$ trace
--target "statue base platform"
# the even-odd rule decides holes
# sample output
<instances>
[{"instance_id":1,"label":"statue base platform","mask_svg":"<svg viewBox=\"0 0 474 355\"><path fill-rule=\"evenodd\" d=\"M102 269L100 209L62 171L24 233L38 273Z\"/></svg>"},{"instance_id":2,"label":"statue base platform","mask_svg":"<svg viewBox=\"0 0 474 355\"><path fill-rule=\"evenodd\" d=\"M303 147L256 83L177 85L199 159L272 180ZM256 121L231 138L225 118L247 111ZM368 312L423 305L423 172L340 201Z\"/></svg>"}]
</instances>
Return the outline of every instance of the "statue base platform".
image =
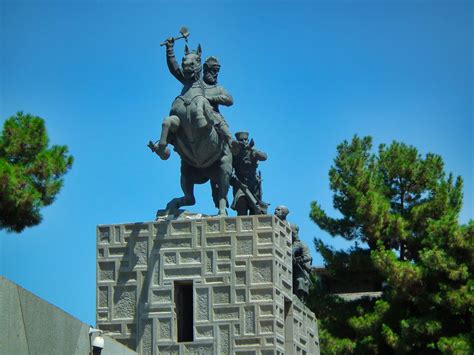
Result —
<instances>
[{"instance_id":1,"label":"statue base platform","mask_svg":"<svg viewBox=\"0 0 474 355\"><path fill-rule=\"evenodd\" d=\"M263 354L319 354L317 322L314 314L292 294L292 266L291 231L288 225L272 215L233 217L209 217L97 226L97 326L110 336L141 354Z\"/></svg>"}]
</instances>

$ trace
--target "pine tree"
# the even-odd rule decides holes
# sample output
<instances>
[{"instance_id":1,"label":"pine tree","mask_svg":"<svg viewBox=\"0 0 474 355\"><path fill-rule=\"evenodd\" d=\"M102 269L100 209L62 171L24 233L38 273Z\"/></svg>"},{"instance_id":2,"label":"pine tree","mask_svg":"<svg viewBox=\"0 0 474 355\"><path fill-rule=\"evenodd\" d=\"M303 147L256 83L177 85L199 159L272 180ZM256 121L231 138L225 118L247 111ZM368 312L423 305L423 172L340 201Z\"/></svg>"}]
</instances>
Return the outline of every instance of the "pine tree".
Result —
<instances>
[{"instance_id":1,"label":"pine tree","mask_svg":"<svg viewBox=\"0 0 474 355\"><path fill-rule=\"evenodd\" d=\"M63 175L72 167L73 157L68 154L68 147L55 145L48 147L49 141L44 122L42 118L20 112L5 121L0 137L0 229L5 229L12 232L21 232L25 228L40 224L42 217L40 211L42 207L52 204L63 184Z\"/></svg>"},{"instance_id":2,"label":"pine tree","mask_svg":"<svg viewBox=\"0 0 474 355\"><path fill-rule=\"evenodd\" d=\"M349 142L345 141L337 147L338 154L329 173L334 206L341 214L341 218L330 218L316 202L312 203L310 216L319 227L333 235L368 245L365 249L357 246L346 252L333 250L318 239L314 241L317 249L322 254L330 276L349 275L356 270L355 265L363 265L362 271L372 272L385 284L382 297L377 300L364 299L351 302L345 302L330 295L320 286L313 289L313 308L321 320L322 347L326 346L327 353L416 353L439 352L457 354L471 354L474 350L474 333L472 329L474 313L474 222L462 227L457 221L462 204L462 179L445 174L443 161L439 155L431 154L422 157L414 147L395 142L389 146L381 145L377 154L371 153L372 141L370 137L360 138L356 136Z\"/></svg>"}]
</instances>

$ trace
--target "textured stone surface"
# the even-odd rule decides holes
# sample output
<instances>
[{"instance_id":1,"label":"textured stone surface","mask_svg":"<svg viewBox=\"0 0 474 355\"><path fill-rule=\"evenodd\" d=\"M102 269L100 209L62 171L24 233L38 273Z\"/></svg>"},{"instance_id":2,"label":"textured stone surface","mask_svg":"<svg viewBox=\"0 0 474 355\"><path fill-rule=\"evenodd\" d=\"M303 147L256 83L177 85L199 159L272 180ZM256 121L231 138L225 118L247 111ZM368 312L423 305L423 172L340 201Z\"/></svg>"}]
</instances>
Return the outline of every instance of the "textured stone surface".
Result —
<instances>
[{"instance_id":1,"label":"textured stone surface","mask_svg":"<svg viewBox=\"0 0 474 355\"><path fill-rule=\"evenodd\" d=\"M179 347L177 346L159 346L158 349L158 353L161 355L177 355L181 352L179 352Z\"/></svg>"},{"instance_id":2,"label":"textured stone surface","mask_svg":"<svg viewBox=\"0 0 474 355\"><path fill-rule=\"evenodd\" d=\"M207 246L211 247L226 246L230 246L231 244L231 238L227 236L222 236L224 237L210 237L206 238L206 240Z\"/></svg>"},{"instance_id":3,"label":"textured stone surface","mask_svg":"<svg viewBox=\"0 0 474 355\"><path fill-rule=\"evenodd\" d=\"M237 240L236 253L237 256L245 256L252 255L253 253L253 236L237 236Z\"/></svg>"},{"instance_id":4,"label":"textured stone surface","mask_svg":"<svg viewBox=\"0 0 474 355\"><path fill-rule=\"evenodd\" d=\"M176 265L177 263L177 254L173 252L169 253L164 253L164 261L165 265Z\"/></svg>"},{"instance_id":5,"label":"textured stone surface","mask_svg":"<svg viewBox=\"0 0 474 355\"><path fill-rule=\"evenodd\" d=\"M226 260L230 261L231 259L231 251L229 250L221 250L217 251L217 260Z\"/></svg>"},{"instance_id":6,"label":"textured stone surface","mask_svg":"<svg viewBox=\"0 0 474 355\"><path fill-rule=\"evenodd\" d=\"M250 300L253 301L269 301L273 300L273 291L270 287L270 289L256 289L250 290Z\"/></svg>"},{"instance_id":7,"label":"textured stone surface","mask_svg":"<svg viewBox=\"0 0 474 355\"><path fill-rule=\"evenodd\" d=\"M123 258L127 256L128 250L127 248L121 247L119 248L108 248L108 252L110 257L115 257Z\"/></svg>"},{"instance_id":8,"label":"textured stone surface","mask_svg":"<svg viewBox=\"0 0 474 355\"><path fill-rule=\"evenodd\" d=\"M225 231L228 232L234 232L237 230L237 226L236 219L232 218L228 218L230 219L225 219Z\"/></svg>"},{"instance_id":9,"label":"textured stone surface","mask_svg":"<svg viewBox=\"0 0 474 355\"><path fill-rule=\"evenodd\" d=\"M172 224L171 229L171 233L172 235L191 234L191 226L192 228L191 222L176 222Z\"/></svg>"},{"instance_id":10,"label":"textured stone surface","mask_svg":"<svg viewBox=\"0 0 474 355\"><path fill-rule=\"evenodd\" d=\"M252 267L252 276L251 280L252 284L267 283L272 283L273 279L272 280L273 264L273 260L262 260L260 261L254 261L251 263Z\"/></svg>"},{"instance_id":11,"label":"textured stone surface","mask_svg":"<svg viewBox=\"0 0 474 355\"><path fill-rule=\"evenodd\" d=\"M269 321L264 320L266 321L260 321L260 333L273 333L274 329L273 327L274 323L273 320L267 320Z\"/></svg>"},{"instance_id":12,"label":"textured stone surface","mask_svg":"<svg viewBox=\"0 0 474 355\"><path fill-rule=\"evenodd\" d=\"M230 354L230 331L229 326L219 326L219 354Z\"/></svg>"},{"instance_id":13,"label":"textured stone surface","mask_svg":"<svg viewBox=\"0 0 474 355\"><path fill-rule=\"evenodd\" d=\"M98 307L101 308L108 308L108 287L99 287L99 289L98 294L99 292Z\"/></svg>"},{"instance_id":14,"label":"textured stone surface","mask_svg":"<svg viewBox=\"0 0 474 355\"><path fill-rule=\"evenodd\" d=\"M152 350L153 343L152 334L152 323L151 321L147 321L144 326L142 340L142 353L147 354L151 354Z\"/></svg>"},{"instance_id":15,"label":"textured stone surface","mask_svg":"<svg viewBox=\"0 0 474 355\"><path fill-rule=\"evenodd\" d=\"M121 333L121 324L117 323L113 324L108 324L104 325L101 329L105 331L111 335L120 335Z\"/></svg>"},{"instance_id":16,"label":"textured stone surface","mask_svg":"<svg viewBox=\"0 0 474 355\"><path fill-rule=\"evenodd\" d=\"M205 288L198 288L200 289L196 289L196 309L197 320L209 320L209 290Z\"/></svg>"},{"instance_id":17,"label":"textured stone surface","mask_svg":"<svg viewBox=\"0 0 474 355\"><path fill-rule=\"evenodd\" d=\"M180 278L187 278L196 277L201 275L201 267L182 267L180 268L169 268L164 270L164 276L165 278L174 280Z\"/></svg>"},{"instance_id":18,"label":"textured stone surface","mask_svg":"<svg viewBox=\"0 0 474 355\"><path fill-rule=\"evenodd\" d=\"M213 355L214 353L214 349L213 344L206 345L202 344L185 344L184 347L184 352L185 354L194 355Z\"/></svg>"},{"instance_id":19,"label":"textured stone surface","mask_svg":"<svg viewBox=\"0 0 474 355\"><path fill-rule=\"evenodd\" d=\"M180 263L182 264L199 263L200 265L201 261L201 252L199 251L197 252L181 252L180 255Z\"/></svg>"},{"instance_id":20,"label":"textured stone surface","mask_svg":"<svg viewBox=\"0 0 474 355\"><path fill-rule=\"evenodd\" d=\"M172 301L171 294L171 290L153 290L152 293L152 297L151 301L154 303L171 303Z\"/></svg>"},{"instance_id":21,"label":"textured stone surface","mask_svg":"<svg viewBox=\"0 0 474 355\"><path fill-rule=\"evenodd\" d=\"M116 287L114 294L114 319L131 319L135 316L136 298L136 291L135 287Z\"/></svg>"},{"instance_id":22,"label":"textured stone surface","mask_svg":"<svg viewBox=\"0 0 474 355\"><path fill-rule=\"evenodd\" d=\"M244 333L247 334L254 334L255 332L255 310L253 306L248 306L250 307L245 307L244 312Z\"/></svg>"},{"instance_id":23,"label":"textured stone surface","mask_svg":"<svg viewBox=\"0 0 474 355\"><path fill-rule=\"evenodd\" d=\"M214 327L212 326L196 326L196 337L199 338L212 338L214 335Z\"/></svg>"},{"instance_id":24,"label":"textured stone surface","mask_svg":"<svg viewBox=\"0 0 474 355\"><path fill-rule=\"evenodd\" d=\"M239 310L236 306L231 308L214 308L214 319L217 320L231 320L238 319L239 317Z\"/></svg>"},{"instance_id":25,"label":"textured stone surface","mask_svg":"<svg viewBox=\"0 0 474 355\"><path fill-rule=\"evenodd\" d=\"M251 218L250 218L245 217L241 218L241 230L244 231L252 231L253 229L253 219Z\"/></svg>"},{"instance_id":26,"label":"textured stone surface","mask_svg":"<svg viewBox=\"0 0 474 355\"><path fill-rule=\"evenodd\" d=\"M148 244L146 240L141 240L136 242L134 248L135 264L138 265L145 265L147 264L148 256L147 251L148 253Z\"/></svg>"},{"instance_id":27,"label":"textured stone surface","mask_svg":"<svg viewBox=\"0 0 474 355\"><path fill-rule=\"evenodd\" d=\"M274 314L274 306L272 305L261 305L259 306L260 312L260 316L270 316Z\"/></svg>"},{"instance_id":28,"label":"textured stone surface","mask_svg":"<svg viewBox=\"0 0 474 355\"><path fill-rule=\"evenodd\" d=\"M98 230L98 243L101 244L108 244L110 241L110 228L108 227L99 227Z\"/></svg>"},{"instance_id":29,"label":"textured stone surface","mask_svg":"<svg viewBox=\"0 0 474 355\"><path fill-rule=\"evenodd\" d=\"M217 272L219 273L223 273L230 272L231 270L231 264L229 263L218 263L217 266Z\"/></svg>"},{"instance_id":30,"label":"textured stone surface","mask_svg":"<svg viewBox=\"0 0 474 355\"><path fill-rule=\"evenodd\" d=\"M259 232L257 236L257 243L260 244L272 244L273 240L273 233L271 232Z\"/></svg>"},{"instance_id":31,"label":"textured stone surface","mask_svg":"<svg viewBox=\"0 0 474 355\"><path fill-rule=\"evenodd\" d=\"M158 318L158 336L160 340L170 340L171 338L172 332L171 323L171 319L165 318Z\"/></svg>"},{"instance_id":32,"label":"textured stone surface","mask_svg":"<svg viewBox=\"0 0 474 355\"><path fill-rule=\"evenodd\" d=\"M189 248L192 248L192 240L191 238L187 238L185 239L179 239L167 240L161 243L160 248L161 250L168 249Z\"/></svg>"},{"instance_id":33,"label":"textured stone surface","mask_svg":"<svg viewBox=\"0 0 474 355\"><path fill-rule=\"evenodd\" d=\"M273 217L271 216L258 216L257 221L257 228L260 229L265 229L272 228L273 224Z\"/></svg>"},{"instance_id":34,"label":"textured stone surface","mask_svg":"<svg viewBox=\"0 0 474 355\"><path fill-rule=\"evenodd\" d=\"M313 314L292 296L291 243L289 226L273 216L244 216L236 217L210 218L103 226L98 227L97 234L97 324L102 329L122 343L145 354L280 354L318 354L316 321ZM193 318L193 342L177 343L176 282L193 285L193 295L187 294L185 301L192 302ZM291 318L285 319L285 303L291 304ZM285 332L286 324L291 324L291 332Z\"/></svg>"},{"instance_id":35,"label":"textured stone surface","mask_svg":"<svg viewBox=\"0 0 474 355\"><path fill-rule=\"evenodd\" d=\"M220 230L220 220L210 220L206 222L206 231L209 233L218 233Z\"/></svg>"},{"instance_id":36,"label":"textured stone surface","mask_svg":"<svg viewBox=\"0 0 474 355\"><path fill-rule=\"evenodd\" d=\"M235 339L235 342L236 346L250 346L254 348L259 346L260 344L260 338L244 338L242 339Z\"/></svg>"},{"instance_id":37,"label":"textured stone surface","mask_svg":"<svg viewBox=\"0 0 474 355\"><path fill-rule=\"evenodd\" d=\"M102 262L104 263L99 263L99 281L114 281L115 279L115 263L109 262Z\"/></svg>"},{"instance_id":38,"label":"textured stone surface","mask_svg":"<svg viewBox=\"0 0 474 355\"><path fill-rule=\"evenodd\" d=\"M246 302L246 289L236 289L235 292L236 296L235 297L235 302L238 303L242 303Z\"/></svg>"},{"instance_id":39,"label":"textured stone surface","mask_svg":"<svg viewBox=\"0 0 474 355\"><path fill-rule=\"evenodd\" d=\"M236 271L236 275L235 284L238 285L245 285L246 283L246 272L244 271Z\"/></svg>"},{"instance_id":40,"label":"textured stone surface","mask_svg":"<svg viewBox=\"0 0 474 355\"><path fill-rule=\"evenodd\" d=\"M226 304L230 303L230 295L231 289L230 291L230 286L221 286L217 287L213 287L213 296L214 294L213 300L213 304Z\"/></svg>"},{"instance_id":41,"label":"textured stone surface","mask_svg":"<svg viewBox=\"0 0 474 355\"><path fill-rule=\"evenodd\" d=\"M213 265L214 255L212 251L208 251L207 253L206 251L206 258L205 271L208 273L212 273L213 271Z\"/></svg>"},{"instance_id":42,"label":"textured stone surface","mask_svg":"<svg viewBox=\"0 0 474 355\"><path fill-rule=\"evenodd\" d=\"M118 277L118 283L120 284L133 283L135 280L136 282L137 274L134 272L129 272L123 271L125 272L119 272Z\"/></svg>"}]
</instances>

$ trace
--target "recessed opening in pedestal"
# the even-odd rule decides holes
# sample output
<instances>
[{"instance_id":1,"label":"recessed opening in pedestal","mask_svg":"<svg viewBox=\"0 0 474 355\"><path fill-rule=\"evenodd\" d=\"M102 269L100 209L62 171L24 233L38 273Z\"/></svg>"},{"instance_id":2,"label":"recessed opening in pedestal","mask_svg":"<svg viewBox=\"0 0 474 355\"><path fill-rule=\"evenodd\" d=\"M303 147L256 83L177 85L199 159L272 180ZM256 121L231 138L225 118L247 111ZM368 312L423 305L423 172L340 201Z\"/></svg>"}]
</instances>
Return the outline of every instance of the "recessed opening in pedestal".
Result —
<instances>
[{"instance_id":1,"label":"recessed opening in pedestal","mask_svg":"<svg viewBox=\"0 0 474 355\"><path fill-rule=\"evenodd\" d=\"M191 342L194 340L193 327L194 323L193 314L193 281L174 281L174 298L177 321L177 338L178 342Z\"/></svg>"}]
</instances>

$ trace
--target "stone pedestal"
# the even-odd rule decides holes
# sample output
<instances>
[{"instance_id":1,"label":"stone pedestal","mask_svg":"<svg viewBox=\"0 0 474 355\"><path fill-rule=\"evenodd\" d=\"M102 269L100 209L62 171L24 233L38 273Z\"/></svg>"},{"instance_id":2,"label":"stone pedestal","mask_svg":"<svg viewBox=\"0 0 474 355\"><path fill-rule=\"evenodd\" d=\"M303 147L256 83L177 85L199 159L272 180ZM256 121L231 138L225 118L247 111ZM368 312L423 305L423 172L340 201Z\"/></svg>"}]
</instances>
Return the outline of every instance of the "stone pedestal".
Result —
<instances>
[{"instance_id":1,"label":"stone pedestal","mask_svg":"<svg viewBox=\"0 0 474 355\"><path fill-rule=\"evenodd\" d=\"M317 326L315 316L292 293L291 229L273 215L240 217L217 217L197 219L97 226L97 326L110 336L142 354L319 354Z\"/></svg>"}]
</instances>

